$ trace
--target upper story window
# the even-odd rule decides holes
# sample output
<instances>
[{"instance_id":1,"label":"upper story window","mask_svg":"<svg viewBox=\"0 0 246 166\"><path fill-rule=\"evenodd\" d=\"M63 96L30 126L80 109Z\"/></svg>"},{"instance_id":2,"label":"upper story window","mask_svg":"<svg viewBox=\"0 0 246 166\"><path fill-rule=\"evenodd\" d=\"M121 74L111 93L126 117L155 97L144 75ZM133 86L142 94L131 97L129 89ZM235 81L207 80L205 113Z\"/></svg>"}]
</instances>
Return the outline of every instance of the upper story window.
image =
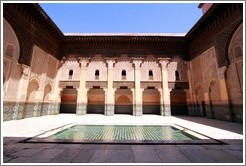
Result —
<instances>
[{"instance_id":1,"label":"upper story window","mask_svg":"<svg viewBox=\"0 0 246 166\"><path fill-rule=\"evenodd\" d=\"M122 80L126 80L126 71L124 70L122 70L121 77L122 75Z\"/></svg>"},{"instance_id":2,"label":"upper story window","mask_svg":"<svg viewBox=\"0 0 246 166\"><path fill-rule=\"evenodd\" d=\"M98 80L99 78L99 70L96 70L95 73L95 79Z\"/></svg>"},{"instance_id":3,"label":"upper story window","mask_svg":"<svg viewBox=\"0 0 246 166\"><path fill-rule=\"evenodd\" d=\"M73 70L69 70L69 79L72 79L73 74Z\"/></svg>"},{"instance_id":4,"label":"upper story window","mask_svg":"<svg viewBox=\"0 0 246 166\"><path fill-rule=\"evenodd\" d=\"M153 71L151 70L149 70L149 80L153 80Z\"/></svg>"},{"instance_id":5,"label":"upper story window","mask_svg":"<svg viewBox=\"0 0 246 166\"><path fill-rule=\"evenodd\" d=\"M178 71L175 71L175 80L178 81L180 80L180 76Z\"/></svg>"}]
</instances>

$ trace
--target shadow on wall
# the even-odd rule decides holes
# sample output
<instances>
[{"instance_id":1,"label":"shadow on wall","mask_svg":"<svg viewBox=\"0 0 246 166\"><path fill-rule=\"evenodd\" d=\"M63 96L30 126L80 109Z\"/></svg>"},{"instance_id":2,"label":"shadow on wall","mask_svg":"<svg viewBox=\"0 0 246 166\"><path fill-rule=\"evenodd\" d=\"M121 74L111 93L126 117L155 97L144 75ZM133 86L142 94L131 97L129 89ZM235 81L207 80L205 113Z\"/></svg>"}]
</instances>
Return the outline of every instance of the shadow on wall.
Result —
<instances>
[{"instance_id":1,"label":"shadow on wall","mask_svg":"<svg viewBox=\"0 0 246 166\"><path fill-rule=\"evenodd\" d=\"M74 113L74 114L76 113L77 99L77 90L73 88L68 88L70 87L63 89L62 93L61 94L61 100L60 109L60 113Z\"/></svg>"}]
</instances>

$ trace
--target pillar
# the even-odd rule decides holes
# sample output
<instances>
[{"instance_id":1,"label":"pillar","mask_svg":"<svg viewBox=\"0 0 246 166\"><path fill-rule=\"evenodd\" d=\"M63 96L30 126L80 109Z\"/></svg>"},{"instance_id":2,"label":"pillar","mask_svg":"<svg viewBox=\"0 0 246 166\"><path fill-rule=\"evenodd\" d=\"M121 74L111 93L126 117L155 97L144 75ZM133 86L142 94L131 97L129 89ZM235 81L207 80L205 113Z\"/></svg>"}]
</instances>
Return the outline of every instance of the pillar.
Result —
<instances>
[{"instance_id":1,"label":"pillar","mask_svg":"<svg viewBox=\"0 0 246 166\"><path fill-rule=\"evenodd\" d=\"M113 66L115 62L114 60L109 59L105 62L107 62L108 69L107 86L105 102L105 115L110 116L110 115L114 115L115 98L114 96L115 90L113 87Z\"/></svg>"},{"instance_id":2,"label":"pillar","mask_svg":"<svg viewBox=\"0 0 246 166\"><path fill-rule=\"evenodd\" d=\"M17 96L17 101L20 101L25 102L28 88L29 81L28 77L29 79L30 70L29 66L21 65L22 67L22 77L21 77L19 86Z\"/></svg>"},{"instance_id":3,"label":"pillar","mask_svg":"<svg viewBox=\"0 0 246 166\"><path fill-rule=\"evenodd\" d=\"M30 67L22 64L21 66L22 68L22 76L21 76L19 85L18 89L17 98L17 102L15 102L13 109L12 119L17 120L15 119L20 119L24 118L25 111L24 113L27 92L28 88L29 81Z\"/></svg>"},{"instance_id":4,"label":"pillar","mask_svg":"<svg viewBox=\"0 0 246 166\"><path fill-rule=\"evenodd\" d=\"M188 68L187 73L189 85L189 91L187 93L189 94L189 98L187 98L188 112L189 115L194 115L194 106L196 105L195 103L193 91L194 91L192 84L192 75L191 71L192 67L192 63L190 62L188 62Z\"/></svg>"},{"instance_id":5,"label":"pillar","mask_svg":"<svg viewBox=\"0 0 246 166\"><path fill-rule=\"evenodd\" d=\"M162 88L158 88L158 90L160 94L160 112L161 110L160 115L163 116L164 116L164 111L165 113L164 108L164 103L163 96L163 92Z\"/></svg>"},{"instance_id":6,"label":"pillar","mask_svg":"<svg viewBox=\"0 0 246 166\"><path fill-rule=\"evenodd\" d=\"M88 63L87 59L80 59L80 70L81 68L80 77L80 82L79 87L77 91L78 91L77 102L76 114L81 115L85 115L87 111L87 93L86 84L87 68L87 63Z\"/></svg>"},{"instance_id":7,"label":"pillar","mask_svg":"<svg viewBox=\"0 0 246 166\"><path fill-rule=\"evenodd\" d=\"M169 62L169 60L167 59L161 59L160 62L161 66L162 78L162 87L163 103L163 107L162 111L163 109L162 115L165 116L170 116L171 114L170 97L170 90L168 88L168 77L167 66Z\"/></svg>"},{"instance_id":8,"label":"pillar","mask_svg":"<svg viewBox=\"0 0 246 166\"><path fill-rule=\"evenodd\" d=\"M141 77L140 66L142 62L142 60L133 60L133 61L135 68L135 75L134 73L135 79L135 87L134 100L133 104L134 102L133 109L133 115L137 116L141 116L143 112L143 108L142 95L142 91L143 91L140 86L140 79Z\"/></svg>"},{"instance_id":9,"label":"pillar","mask_svg":"<svg viewBox=\"0 0 246 166\"><path fill-rule=\"evenodd\" d=\"M51 104L47 113L49 115L55 114L59 114L60 110L61 96L60 97L62 89L59 85L60 78L61 72L61 68L64 62L63 60L57 63L57 72L55 82L53 87L55 88L51 91L53 91L50 95L50 100L52 100L52 104Z\"/></svg>"}]
</instances>

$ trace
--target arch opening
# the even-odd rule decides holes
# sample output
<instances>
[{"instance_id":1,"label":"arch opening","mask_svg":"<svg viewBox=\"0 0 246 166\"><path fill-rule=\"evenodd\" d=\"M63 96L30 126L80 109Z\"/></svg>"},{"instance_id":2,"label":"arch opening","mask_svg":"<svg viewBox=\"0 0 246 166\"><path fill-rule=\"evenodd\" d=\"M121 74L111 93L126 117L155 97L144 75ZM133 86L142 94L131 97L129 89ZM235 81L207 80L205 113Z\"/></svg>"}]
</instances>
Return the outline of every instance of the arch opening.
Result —
<instances>
[{"instance_id":1,"label":"arch opening","mask_svg":"<svg viewBox=\"0 0 246 166\"><path fill-rule=\"evenodd\" d=\"M96 87L89 89L89 91L87 93L88 98L87 113L90 114L104 114L105 106L105 92L102 88L98 87Z\"/></svg>"},{"instance_id":2,"label":"arch opening","mask_svg":"<svg viewBox=\"0 0 246 166\"><path fill-rule=\"evenodd\" d=\"M122 89L118 89L115 93L115 114L131 114L132 116L133 112L133 100L132 91L130 89L124 88L120 88Z\"/></svg>"},{"instance_id":3,"label":"arch opening","mask_svg":"<svg viewBox=\"0 0 246 166\"><path fill-rule=\"evenodd\" d=\"M161 115L160 106L160 94L158 90L153 87L149 87L143 91L143 114L152 114Z\"/></svg>"},{"instance_id":4,"label":"arch opening","mask_svg":"<svg viewBox=\"0 0 246 166\"><path fill-rule=\"evenodd\" d=\"M64 88L62 92L61 93L61 100L60 109L60 113L69 113L74 114L76 113L77 99L77 90L74 88Z\"/></svg>"}]
</instances>

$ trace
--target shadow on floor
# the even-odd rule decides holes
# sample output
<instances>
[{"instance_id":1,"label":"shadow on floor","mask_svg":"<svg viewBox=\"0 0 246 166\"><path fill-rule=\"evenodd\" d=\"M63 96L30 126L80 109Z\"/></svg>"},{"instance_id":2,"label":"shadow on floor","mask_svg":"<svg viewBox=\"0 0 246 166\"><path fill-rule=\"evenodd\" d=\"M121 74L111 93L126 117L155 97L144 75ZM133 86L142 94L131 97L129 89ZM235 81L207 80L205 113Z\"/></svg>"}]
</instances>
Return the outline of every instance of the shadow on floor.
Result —
<instances>
[{"instance_id":1,"label":"shadow on floor","mask_svg":"<svg viewBox=\"0 0 246 166\"><path fill-rule=\"evenodd\" d=\"M174 117L185 120L209 126L214 127L225 130L236 133L241 134L243 134L243 125L242 123L238 123L225 121L220 120L212 119L201 117L184 116L174 116Z\"/></svg>"}]
</instances>

